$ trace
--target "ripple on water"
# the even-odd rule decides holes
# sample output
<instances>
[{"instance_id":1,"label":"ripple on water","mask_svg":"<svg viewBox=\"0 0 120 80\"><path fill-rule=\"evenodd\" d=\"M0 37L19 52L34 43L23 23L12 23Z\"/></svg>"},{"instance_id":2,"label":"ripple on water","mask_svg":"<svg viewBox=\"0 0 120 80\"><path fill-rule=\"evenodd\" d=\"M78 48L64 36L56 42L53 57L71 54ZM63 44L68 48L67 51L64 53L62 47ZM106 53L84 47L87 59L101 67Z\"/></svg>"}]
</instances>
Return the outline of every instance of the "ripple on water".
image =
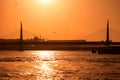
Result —
<instances>
[{"instance_id":1,"label":"ripple on water","mask_svg":"<svg viewBox=\"0 0 120 80\"><path fill-rule=\"evenodd\" d=\"M33 52L28 51L30 52L25 52L21 53L17 52L8 52L10 53L5 52L5 54L0 53L0 80L115 80L119 79L120 73L120 57L118 54L117 56L113 55L105 55L91 54L90 52L74 51L54 51L54 53L50 51L36 51L38 52L31 51Z\"/></svg>"}]
</instances>

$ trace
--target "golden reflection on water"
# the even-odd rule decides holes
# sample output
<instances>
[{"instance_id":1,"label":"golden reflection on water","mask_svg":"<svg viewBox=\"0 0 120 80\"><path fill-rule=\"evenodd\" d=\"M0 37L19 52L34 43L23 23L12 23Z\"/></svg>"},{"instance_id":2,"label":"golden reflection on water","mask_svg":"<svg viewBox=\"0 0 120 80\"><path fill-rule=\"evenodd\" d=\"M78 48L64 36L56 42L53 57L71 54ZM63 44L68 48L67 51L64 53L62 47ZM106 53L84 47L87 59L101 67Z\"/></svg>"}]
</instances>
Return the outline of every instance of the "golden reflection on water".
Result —
<instances>
[{"instance_id":1,"label":"golden reflection on water","mask_svg":"<svg viewBox=\"0 0 120 80\"><path fill-rule=\"evenodd\" d=\"M39 56L43 58L43 59L48 58L48 59L52 57L52 52L47 51L43 51L39 53Z\"/></svg>"},{"instance_id":2,"label":"golden reflection on water","mask_svg":"<svg viewBox=\"0 0 120 80\"><path fill-rule=\"evenodd\" d=\"M39 71L36 72L39 74L37 78L37 80L52 80L52 79L55 74L55 70L51 69L49 65L51 65L47 62L43 62L41 65L35 66L33 67L35 68Z\"/></svg>"},{"instance_id":3,"label":"golden reflection on water","mask_svg":"<svg viewBox=\"0 0 120 80\"><path fill-rule=\"evenodd\" d=\"M119 74L120 70L118 70L120 66L119 64L120 56L118 55L101 55L78 51L77 52L65 51L66 52L58 51L27 51L29 52L24 52L24 54L15 52L16 53L12 52L0 53L0 80L106 80L104 79L113 80L118 80L120 75Z\"/></svg>"},{"instance_id":4,"label":"golden reflection on water","mask_svg":"<svg viewBox=\"0 0 120 80\"><path fill-rule=\"evenodd\" d=\"M43 74L41 78L42 79L46 78L47 79L51 77L52 75L53 77L54 70L50 68L48 63L46 62L44 62L41 67L41 69L44 71L42 72Z\"/></svg>"},{"instance_id":5,"label":"golden reflection on water","mask_svg":"<svg viewBox=\"0 0 120 80\"><path fill-rule=\"evenodd\" d=\"M55 53L52 51L37 51L33 53L35 55L41 59L41 60L36 62L38 62L38 65L35 65L34 68L35 68L39 71L36 72L39 74L37 80L53 80L53 76L54 76L56 71L55 70L51 68L50 60L55 57L54 56L53 54ZM46 60L47 60L47 61L46 62Z\"/></svg>"},{"instance_id":6,"label":"golden reflection on water","mask_svg":"<svg viewBox=\"0 0 120 80\"><path fill-rule=\"evenodd\" d=\"M34 51L36 52L31 53L35 55L42 60L50 60L54 58L54 51Z\"/></svg>"}]
</instances>

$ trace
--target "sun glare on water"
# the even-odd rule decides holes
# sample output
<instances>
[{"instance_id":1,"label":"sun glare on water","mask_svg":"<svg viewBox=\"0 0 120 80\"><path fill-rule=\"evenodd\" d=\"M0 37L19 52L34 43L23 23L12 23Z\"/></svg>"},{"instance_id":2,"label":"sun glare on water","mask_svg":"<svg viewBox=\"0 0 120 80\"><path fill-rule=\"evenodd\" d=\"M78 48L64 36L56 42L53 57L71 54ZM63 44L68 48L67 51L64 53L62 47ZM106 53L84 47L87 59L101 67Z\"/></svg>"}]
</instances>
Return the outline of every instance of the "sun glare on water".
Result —
<instances>
[{"instance_id":1,"label":"sun glare on water","mask_svg":"<svg viewBox=\"0 0 120 80\"><path fill-rule=\"evenodd\" d=\"M38 51L31 53L39 57L39 59L44 60L49 60L53 58L53 53L55 52L49 51Z\"/></svg>"},{"instance_id":2,"label":"sun glare on water","mask_svg":"<svg viewBox=\"0 0 120 80\"><path fill-rule=\"evenodd\" d=\"M51 57L51 53L47 51L42 51L39 53L39 57L40 56L44 58L48 58Z\"/></svg>"}]
</instances>

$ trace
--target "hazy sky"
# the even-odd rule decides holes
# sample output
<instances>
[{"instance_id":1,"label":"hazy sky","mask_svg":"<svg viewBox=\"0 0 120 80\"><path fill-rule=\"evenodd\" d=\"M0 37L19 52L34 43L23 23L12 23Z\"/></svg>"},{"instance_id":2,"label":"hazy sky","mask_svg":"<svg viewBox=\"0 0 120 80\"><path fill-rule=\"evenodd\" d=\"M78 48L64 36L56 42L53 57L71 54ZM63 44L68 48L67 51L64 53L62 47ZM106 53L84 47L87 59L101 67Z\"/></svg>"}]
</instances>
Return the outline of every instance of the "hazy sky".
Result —
<instances>
[{"instance_id":1,"label":"hazy sky","mask_svg":"<svg viewBox=\"0 0 120 80\"><path fill-rule=\"evenodd\" d=\"M105 31L107 19L109 18L111 31L111 37L113 41L120 41L120 36L119 38L120 32L120 0L52 0L47 3L42 2L39 0L0 0L0 38L5 37L5 36L9 38L10 36L12 39L12 36L10 35L17 34L18 31L20 26L20 21L24 22L23 23L23 27L26 31L26 35L27 33L27 31L33 33L37 34L41 34L42 37L48 39L77 39L96 40L105 40ZM32 38L34 36L28 36Z\"/></svg>"}]
</instances>

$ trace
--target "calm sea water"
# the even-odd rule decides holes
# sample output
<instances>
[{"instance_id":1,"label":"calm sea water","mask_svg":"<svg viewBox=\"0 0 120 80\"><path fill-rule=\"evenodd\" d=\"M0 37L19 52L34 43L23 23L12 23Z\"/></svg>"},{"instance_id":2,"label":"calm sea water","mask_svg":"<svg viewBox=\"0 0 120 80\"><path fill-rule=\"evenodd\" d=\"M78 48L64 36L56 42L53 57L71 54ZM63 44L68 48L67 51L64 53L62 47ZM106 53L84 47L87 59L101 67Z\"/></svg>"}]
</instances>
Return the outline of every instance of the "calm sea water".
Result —
<instances>
[{"instance_id":1,"label":"calm sea water","mask_svg":"<svg viewBox=\"0 0 120 80\"><path fill-rule=\"evenodd\" d=\"M108 54L92 54L91 52L77 51L26 51L22 52L14 51L0 51L0 80L120 80L120 55L118 54L114 55Z\"/></svg>"}]
</instances>

